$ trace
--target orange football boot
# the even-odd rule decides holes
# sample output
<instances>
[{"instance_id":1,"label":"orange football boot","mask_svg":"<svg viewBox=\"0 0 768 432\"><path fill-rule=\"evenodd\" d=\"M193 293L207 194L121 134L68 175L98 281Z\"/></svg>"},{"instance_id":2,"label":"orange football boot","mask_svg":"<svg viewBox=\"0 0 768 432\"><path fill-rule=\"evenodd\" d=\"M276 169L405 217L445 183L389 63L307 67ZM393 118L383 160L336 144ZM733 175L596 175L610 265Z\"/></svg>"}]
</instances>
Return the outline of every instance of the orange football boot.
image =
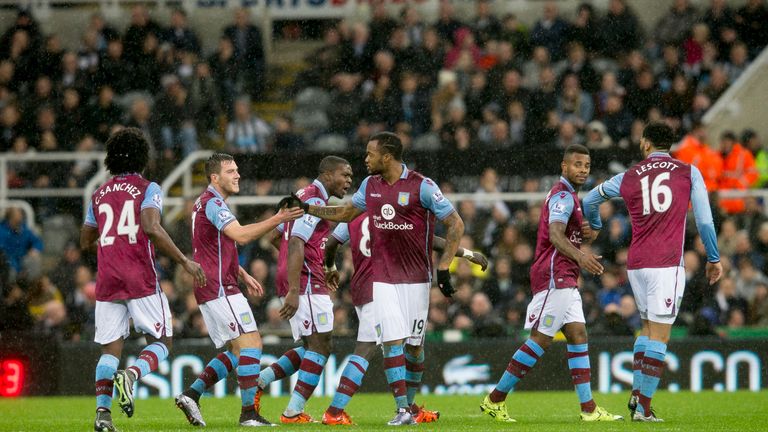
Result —
<instances>
[{"instance_id":1,"label":"orange football boot","mask_svg":"<svg viewBox=\"0 0 768 432\"><path fill-rule=\"evenodd\" d=\"M411 404L411 411L414 418L417 423L428 423L435 422L439 419L440 415L440 411L434 411L425 409L423 405L420 407L415 404Z\"/></svg>"},{"instance_id":2,"label":"orange football boot","mask_svg":"<svg viewBox=\"0 0 768 432\"><path fill-rule=\"evenodd\" d=\"M297 424L316 423L316 421L309 415L305 413L301 413L297 415L292 417L287 417L281 414L280 421L284 424Z\"/></svg>"},{"instance_id":3,"label":"orange football boot","mask_svg":"<svg viewBox=\"0 0 768 432\"><path fill-rule=\"evenodd\" d=\"M260 401L264 391L262 388L257 385L257 390L254 399L254 407L256 414L260 413L260 407L261 409Z\"/></svg>"},{"instance_id":4,"label":"orange football boot","mask_svg":"<svg viewBox=\"0 0 768 432\"><path fill-rule=\"evenodd\" d=\"M348 414L343 410L339 415L335 416L332 415L326 411L323 415L322 419L322 423L326 425L354 425L354 424Z\"/></svg>"}]
</instances>

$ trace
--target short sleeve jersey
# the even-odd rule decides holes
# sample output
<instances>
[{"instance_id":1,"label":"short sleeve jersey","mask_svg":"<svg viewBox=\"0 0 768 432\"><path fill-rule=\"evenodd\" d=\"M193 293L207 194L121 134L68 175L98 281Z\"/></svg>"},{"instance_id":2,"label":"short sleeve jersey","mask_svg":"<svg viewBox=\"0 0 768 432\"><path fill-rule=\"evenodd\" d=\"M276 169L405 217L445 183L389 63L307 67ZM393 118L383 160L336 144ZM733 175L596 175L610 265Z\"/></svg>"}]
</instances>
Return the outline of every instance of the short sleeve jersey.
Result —
<instances>
[{"instance_id":1,"label":"short sleeve jersey","mask_svg":"<svg viewBox=\"0 0 768 432\"><path fill-rule=\"evenodd\" d=\"M287 295L289 288L287 271L288 245L290 237L297 237L305 243L304 258L300 280L300 294L328 294L325 284L325 277L323 265L325 244L331 232L331 224L320 218L307 214L299 219L285 223L277 229L283 233L279 251L278 266L276 280L278 295L283 296ZM303 202L317 206L326 206L329 196L322 183L317 179L311 184L295 193Z\"/></svg>"},{"instance_id":2,"label":"short sleeve jersey","mask_svg":"<svg viewBox=\"0 0 768 432\"><path fill-rule=\"evenodd\" d=\"M373 275L371 261L371 234L369 228L369 219L367 214L363 213L347 224L348 223L340 223L335 229L332 234L340 243L350 242L351 251L354 269L354 274L350 283L350 292L354 306L361 306L373 301L372 294Z\"/></svg>"},{"instance_id":3,"label":"short sleeve jersey","mask_svg":"<svg viewBox=\"0 0 768 432\"><path fill-rule=\"evenodd\" d=\"M537 243L534 260L530 270L531 290L533 294L553 288L571 288L577 286L579 274L579 266L575 261L560 253L551 242L549 235L549 224L558 222L566 225L565 236L574 247L579 248L582 242L581 226L583 219L579 198L573 187L565 178L561 177L560 181L551 189L542 206L537 235Z\"/></svg>"},{"instance_id":4,"label":"short sleeve jersey","mask_svg":"<svg viewBox=\"0 0 768 432\"><path fill-rule=\"evenodd\" d=\"M206 276L206 286L195 287L195 296L199 305L217 298L241 293L237 282L239 266L236 242L224 234L223 230L236 219L224 200L215 188L209 186L198 198L195 203L192 216L192 242L194 253L194 260L200 264Z\"/></svg>"},{"instance_id":5,"label":"short sleeve jersey","mask_svg":"<svg viewBox=\"0 0 768 432\"><path fill-rule=\"evenodd\" d=\"M114 301L140 298L155 294L159 291L159 281L154 264L155 258L154 247L140 225L142 210L152 208L162 211L163 195L160 186L145 179L139 174L117 175L106 182L93 193L87 211L84 224L96 228L99 232L97 260L96 300L101 301Z\"/></svg>"},{"instance_id":6,"label":"short sleeve jersey","mask_svg":"<svg viewBox=\"0 0 768 432\"><path fill-rule=\"evenodd\" d=\"M432 238L434 233L435 217L443 220L455 211L449 200L445 198L437 185L430 179L417 172L409 170L404 164L401 176L395 183L390 185L379 175L370 176L363 181L360 187L353 197L353 205L366 212L370 220L369 225L372 241L372 252L376 257L376 264L373 269L373 281L394 284L407 284L430 282L432 273Z\"/></svg>"}]
</instances>

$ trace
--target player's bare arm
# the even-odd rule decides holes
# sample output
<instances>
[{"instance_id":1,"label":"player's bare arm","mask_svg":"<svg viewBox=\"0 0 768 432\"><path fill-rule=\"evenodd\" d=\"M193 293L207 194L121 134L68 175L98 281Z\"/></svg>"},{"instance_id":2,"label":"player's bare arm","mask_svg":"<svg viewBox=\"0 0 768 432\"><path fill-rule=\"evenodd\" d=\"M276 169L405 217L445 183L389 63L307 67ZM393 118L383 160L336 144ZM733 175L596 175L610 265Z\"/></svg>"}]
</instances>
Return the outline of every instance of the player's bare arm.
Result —
<instances>
[{"instance_id":1,"label":"player's bare arm","mask_svg":"<svg viewBox=\"0 0 768 432\"><path fill-rule=\"evenodd\" d=\"M299 294L299 288L304 255L305 244L303 240L297 237L291 237L288 243L287 274L289 289L284 301L283 306L280 311L280 316L284 319L290 319L296 312L298 308Z\"/></svg>"},{"instance_id":2,"label":"player's bare arm","mask_svg":"<svg viewBox=\"0 0 768 432\"><path fill-rule=\"evenodd\" d=\"M581 268L595 275L599 275L603 273L604 269L599 260L603 257L592 254L586 254L572 245L565 235L566 225L560 222L553 222L549 224L549 236L551 242L559 252L578 263Z\"/></svg>"},{"instance_id":3,"label":"player's bare arm","mask_svg":"<svg viewBox=\"0 0 768 432\"><path fill-rule=\"evenodd\" d=\"M99 236L97 228L87 225L83 225L81 229L80 242L80 246L81 250L89 252L95 252L97 249L97 244L96 242Z\"/></svg>"},{"instance_id":4,"label":"player's bare arm","mask_svg":"<svg viewBox=\"0 0 768 432\"><path fill-rule=\"evenodd\" d=\"M350 202L340 206L317 206L302 202L300 198L292 193L291 196L283 198L278 205L279 208L290 206L300 207L304 212L323 219L336 222L349 222L364 212L356 207Z\"/></svg>"},{"instance_id":5,"label":"player's bare arm","mask_svg":"<svg viewBox=\"0 0 768 432\"><path fill-rule=\"evenodd\" d=\"M446 270L448 269L453 258L457 253L459 247L459 243L464 233L464 225L463 221L457 212L453 212L442 221L447 228L444 248L438 264L438 270Z\"/></svg>"},{"instance_id":6,"label":"player's bare arm","mask_svg":"<svg viewBox=\"0 0 768 432\"><path fill-rule=\"evenodd\" d=\"M145 234L149 237L151 242L163 253L168 256L175 262L181 265L189 274L193 276L196 286L204 286L206 283L206 278L202 267L197 263L189 259L181 252L161 225L161 218L160 211L154 208L145 208L141 213L141 226Z\"/></svg>"},{"instance_id":7,"label":"player's bare arm","mask_svg":"<svg viewBox=\"0 0 768 432\"><path fill-rule=\"evenodd\" d=\"M246 293L251 297L261 297L264 293L262 285L241 266L238 266L238 275L240 279L245 285L246 289Z\"/></svg>"},{"instance_id":8,"label":"player's bare arm","mask_svg":"<svg viewBox=\"0 0 768 432\"><path fill-rule=\"evenodd\" d=\"M327 288L331 291L336 291L340 280L340 276L335 263L337 253L340 243L334 236L330 236L326 242L324 260L324 268L326 284Z\"/></svg>"},{"instance_id":9,"label":"player's bare arm","mask_svg":"<svg viewBox=\"0 0 768 432\"><path fill-rule=\"evenodd\" d=\"M455 255L453 256L464 258L473 263L481 266L481 270L485 271L488 266L488 260L482 253L474 251L467 250L459 246ZM433 238L433 250L440 252L444 252L446 241L443 237L435 236Z\"/></svg>"},{"instance_id":10,"label":"player's bare arm","mask_svg":"<svg viewBox=\"0 0 768 432\"><path fill-rule=\"evenodd\" d=\"M281 240L283 233L282 233L276 229L273 229L269 234L268 241L275 249L279 251L280 247Z\"/></svg>"},{"instance_id":11,"label":"player's bare arm","mask_svg":"<svg viewBox=\"0 0 768 432\"><path fill-rule=\"evenodd\" d=\"M581 231L583 240L583 244L589 245L596 240L601 230L594 230L591 226L588 221L584 221L581 227Z\"/></svg>"},{"instance_id":12,"label":"player's bare arm","mask_svg":"<svg viewBox=\"0 0 768 432\"><path fill-rule=\"evenodd\" d=\"M263 236L283 223L295 220L303 215L302 209L298 207L293 207L289 208L281 208L275 215L264 221L246 225L241 225L238 221L234 221L226 226L223 231L225 235L239 244L243 245L255 240Z\"/></svg>"}]
</instances>

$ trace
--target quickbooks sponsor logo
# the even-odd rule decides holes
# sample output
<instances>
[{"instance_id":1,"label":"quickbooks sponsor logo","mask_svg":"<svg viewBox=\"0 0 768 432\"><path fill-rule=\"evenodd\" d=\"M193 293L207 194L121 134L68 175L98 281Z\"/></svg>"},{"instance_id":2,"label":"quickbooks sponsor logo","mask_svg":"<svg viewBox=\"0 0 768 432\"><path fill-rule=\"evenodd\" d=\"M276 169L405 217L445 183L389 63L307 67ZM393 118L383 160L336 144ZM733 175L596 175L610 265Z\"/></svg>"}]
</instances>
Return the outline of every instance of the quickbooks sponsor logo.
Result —
<instances>
[{"instance_id":1,"label":"quickbooks sponsor logo","mask_svg":"<svg viewBox=\"0 0 768 432\"><path fill-rule=\"evenodd\" d=\"M374 225L377 229L390 230L414 230L414 225L409 223L405 223L399 224L389 221L385 222L380 222L374 218Z\"/></svg>"}]
</instances>

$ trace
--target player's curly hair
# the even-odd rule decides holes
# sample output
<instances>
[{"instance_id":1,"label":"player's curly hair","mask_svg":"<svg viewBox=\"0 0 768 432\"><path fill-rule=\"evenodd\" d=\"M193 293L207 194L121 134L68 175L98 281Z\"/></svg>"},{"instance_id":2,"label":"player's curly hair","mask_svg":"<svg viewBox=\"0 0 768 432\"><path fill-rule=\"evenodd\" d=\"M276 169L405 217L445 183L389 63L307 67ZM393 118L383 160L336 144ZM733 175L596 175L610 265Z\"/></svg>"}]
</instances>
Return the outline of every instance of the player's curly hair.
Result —
<instances>
[{"instance_id":1,"label":"player's curly hair","mask_svg":"<svg viewBox=\"0 0 768 432\"><path fill-rule=\"evenodd\" d=\"M104 163L108 171L113 175L143 172L148 163L149 157L149 145L139 128L123 128L111 136L106 143L106 155Z\"/></svg>"}]
</instances>

